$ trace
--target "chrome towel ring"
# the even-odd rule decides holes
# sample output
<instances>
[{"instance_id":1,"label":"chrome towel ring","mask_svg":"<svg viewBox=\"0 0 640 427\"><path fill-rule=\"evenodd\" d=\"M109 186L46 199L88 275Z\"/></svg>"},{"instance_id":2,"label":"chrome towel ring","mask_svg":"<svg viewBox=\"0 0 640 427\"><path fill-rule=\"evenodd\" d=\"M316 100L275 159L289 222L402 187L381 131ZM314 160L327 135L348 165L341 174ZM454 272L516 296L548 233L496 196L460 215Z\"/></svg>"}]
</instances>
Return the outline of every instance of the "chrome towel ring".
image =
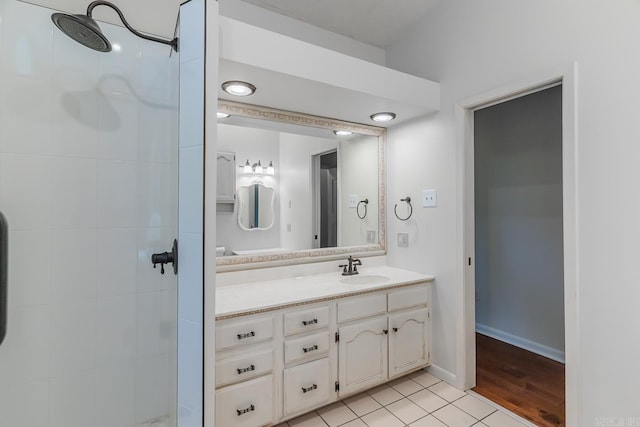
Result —
<instances>
[{"instance_id":1,"label":"chrome towel ring","mask_svg":"<svg viewBox=\"0 0 640 427\"><path fill-rule=\"evenodd\" d=\"M356 209L357 215L360 219L364 219L366 217L367 213L367 211L368 199L364 199L358 203ZM361 217L360 215L359 206L362 204L364 204L364 213Z\"/></svg>"},{"instance_id":2,"label":"chrome towel ring","mask_svg":"<svg viewBox=\"0 0 640 427\"><path fill-rule=\"evenodd\" d=\"M399 200L402 202L406 202L409 206L410 211L408 216L405 218L401 218L397 213L397 208L398 204L395 204L394 209L394 213L397 218L402 221L406 221L407 220L412 216L413 210L411 203L411 199L409 195L405 198Z\"/></svg>"}]
</instances>

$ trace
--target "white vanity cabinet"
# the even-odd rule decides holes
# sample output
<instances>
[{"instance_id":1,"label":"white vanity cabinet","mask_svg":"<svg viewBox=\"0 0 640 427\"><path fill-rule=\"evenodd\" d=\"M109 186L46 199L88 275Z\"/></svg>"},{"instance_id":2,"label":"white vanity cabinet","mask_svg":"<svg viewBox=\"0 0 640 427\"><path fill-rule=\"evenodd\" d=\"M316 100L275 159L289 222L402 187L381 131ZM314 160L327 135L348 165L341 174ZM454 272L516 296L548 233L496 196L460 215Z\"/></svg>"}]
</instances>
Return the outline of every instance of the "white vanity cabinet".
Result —
<instances>
[{"instance_id":1,"label":"white vanity cabinet","mask_svg":"<svg viewBox=\"0 0 640 427\"><path fill-rule=\"evenodd\" d=\"M238 314L216 321L216 425L227 427L259 427L275 425L428 365L430 361L430 284L426 281L417 283L364 291L355 290L345 295L327 296L317 301L312 300L264 310L257 308L249 315Z\"/></svg>"}]
</instances>

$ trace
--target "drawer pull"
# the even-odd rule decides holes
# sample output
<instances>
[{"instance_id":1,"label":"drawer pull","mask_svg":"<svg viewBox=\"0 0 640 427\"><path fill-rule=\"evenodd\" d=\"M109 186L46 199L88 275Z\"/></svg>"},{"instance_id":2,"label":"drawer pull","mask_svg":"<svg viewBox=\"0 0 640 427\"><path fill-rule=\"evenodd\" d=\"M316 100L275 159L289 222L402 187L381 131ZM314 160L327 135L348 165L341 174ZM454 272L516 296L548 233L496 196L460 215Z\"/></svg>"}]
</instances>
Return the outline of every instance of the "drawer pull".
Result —
<instances>
[{"instance_id":1,"label":"drawer pull","mask_svg":"<svg viewBox=\"0 0 640 427\"><path fill-rule=\"evenodd\" d=\"M255 407L253 404L248 407L249 408L241 409L236 409L238 417L239 416L254 411L255 411Z\"/></svg>"},{"instance_id":2,"label":"drawer pull","mask_svg":"<svg viewBox=\"0 0 640 427\"><path fill-rule=\"evenodd\" d=\"M311 320L303 320L302 322L303 326L308 326L313 324L317 324L319 319L315 318Z\"/></svg>"},{"instance_id":3,"label":"drawer pull","mask_svg":"<svg viewBox=\"0 0 640 427\"><path fill-rule=\"evenodd\" d=\"M315 390L318 388L317 384L314 384L309 387L302 387L302 392L305 393Z\"/></svg>"},{"instance_id":4,"label":"drawer pull","mask_svg":"<svg viewBox=\"0 0 640 427\"><path fill-rule=\"evenodd\" d=\"M253 365L253 364L248 367L244 368L237 368L238 375L248 372L256 370L255 365Z\"/></svg>"},{"instance_id":5,"label":"drawer pull","mask_svg":"<svg viewBox=\"0 0 640 427\"><path fill-rule=\"evenodd\" d=\"M304 353L312 352L313 351L318 350L318 345L312 345L314 346L304 348L302 349Z\"/></svg>"},{"instance_id":6,"label":"drawer pull","mask_svg":"<svg viewBox=\"0 0 640 427\"><path fill-rule=\"evenodd\" d=\"M237 334L237 339L240 340L247 338L253 337L256 335L255 332L256 331L250 331L250 332L242 334Z\"/></svg>"}]
</instances>

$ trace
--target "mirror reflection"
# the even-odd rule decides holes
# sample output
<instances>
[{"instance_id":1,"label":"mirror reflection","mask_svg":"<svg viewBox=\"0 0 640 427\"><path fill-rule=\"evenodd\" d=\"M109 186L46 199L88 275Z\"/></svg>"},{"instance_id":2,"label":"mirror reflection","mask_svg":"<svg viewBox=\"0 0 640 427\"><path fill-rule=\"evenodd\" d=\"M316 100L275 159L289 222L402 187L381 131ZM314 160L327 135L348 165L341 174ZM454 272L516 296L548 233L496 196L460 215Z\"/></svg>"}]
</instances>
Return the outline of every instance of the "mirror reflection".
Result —
<instances>
[{"instance_id":1,"label":"mirror reflection","mask_svg":"<svg viewBox=\"0 0 640 427\"><path fill-rule=\"evenodd\" d=\"M224 192L238 195L236 199L217 203L217 256L224 257L255 255L349 247L381 249L379 176L380 172L380 132L373 134L335 135L332 129L306 126L232 115L218 122L218 150L234 156L236 162L232 167L218 168L218 184L224 182L237 187Z\"/></svg>"},{"instance_id":2,"label":"mirror reflection","mask_svg":"<svg viewBox=\"0 0 640 427\"><path fill-rule=\"evenodd\" d=\"M237 198L238 204L238 222L241 229L247 231L267 230L273 226L274 220L273 210L274 190L258 182L251 185L241 186L238 190Z\"/></svg>"}]
</instances>

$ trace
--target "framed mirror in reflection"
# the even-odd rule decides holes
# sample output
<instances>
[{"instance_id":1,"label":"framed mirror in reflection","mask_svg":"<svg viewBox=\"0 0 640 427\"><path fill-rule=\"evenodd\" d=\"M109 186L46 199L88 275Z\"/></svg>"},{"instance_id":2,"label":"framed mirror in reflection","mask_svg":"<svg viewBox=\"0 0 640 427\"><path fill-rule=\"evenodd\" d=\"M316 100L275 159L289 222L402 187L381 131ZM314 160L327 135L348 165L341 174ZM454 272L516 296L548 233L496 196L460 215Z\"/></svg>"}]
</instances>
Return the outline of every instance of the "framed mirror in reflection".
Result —
<instances>
[{"instance_id":1,"label":"framed mirror in reflection","mask_svg":"<svg viewBox=\"0 0 640 427\"><path fill-rule=\"evenodd\" d=\"M217 271L224 271L273 265L318 261L342 258L347 254L362 256L384 254L386 245L384 177L385 165L385 128L369 126L221 100L218 109L231 117L218 120L218 150L234 153L238 164L235 168L236 201L233 205L217 204L217 246L221 249L217 258ZM256 174L256 169L244 167L245 161L251 164L260 161L262 165L274 165L269 173ZM337 130L350 134L336 135Z\"/></svg>"}]
</instances>

